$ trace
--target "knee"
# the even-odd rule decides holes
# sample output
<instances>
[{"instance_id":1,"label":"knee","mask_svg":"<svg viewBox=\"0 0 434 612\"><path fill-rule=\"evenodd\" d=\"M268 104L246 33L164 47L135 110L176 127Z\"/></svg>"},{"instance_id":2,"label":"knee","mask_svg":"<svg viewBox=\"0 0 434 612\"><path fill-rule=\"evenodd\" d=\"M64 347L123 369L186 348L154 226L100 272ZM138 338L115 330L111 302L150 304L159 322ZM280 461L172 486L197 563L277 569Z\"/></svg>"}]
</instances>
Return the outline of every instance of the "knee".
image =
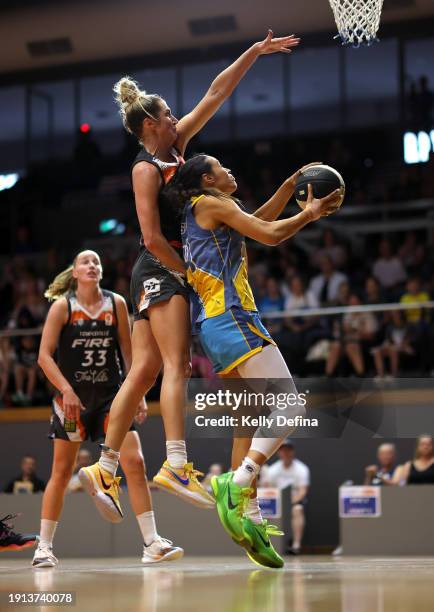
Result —
<instances>
[{"instance_id":1,"label":"knee","mask_svg":"<svg viewBox=\"0 0 434 612\"><path fill-rule=\"evenodd\" d=\"M154 365L145 360L133 360L133 362L130 371L127 376L134 385L138 385L144 388L149 388L154 385L158 375L159 369Z\"/></svg>"},{"instance_id":2,"label":"knee","mask_svg":"<svg viewBox=\"0 0 434 612\"><path fill-rule=\"evenodd\" d=\"M146 468L143 457L141 453L138 453L133 455L129 455L125 458L120 457L122 468L125 474L127 480L136 479L142 480L146 478Z\"/></svg>"},{"instance_id":3,"label":"knee","mask_svg":"<svg viewBox=\"0 0 434 612\"><path fill-rule=\"evenodd\" d=\"M176 355L170 355L169 359L164 360L164 375L181 376L185 378L191 378L192 366L189 357L185 357Z\"/></svg>"},{"instance_id":4,"label":"knee","mask_svg":"<svg viewBox=\"0 0 434 612\"><path fill-rule=\"evenodd\" d=\"M303 518L304 516L304 509L302 505L301 504L297 504L292 507L292 517L295 518Z\"/></svg>"},{"instance_id":5,"label":"knee","mask_svg":"<svg viewBox=\"0 0 434 612\"><path fill-rule=\"evenodd\" d=\"M51 480L54 481L57 486L61 487L66 488L72 476L73 472L73 466L65 464L54 465L51 474Z\"/></svg>"}]
</instances>

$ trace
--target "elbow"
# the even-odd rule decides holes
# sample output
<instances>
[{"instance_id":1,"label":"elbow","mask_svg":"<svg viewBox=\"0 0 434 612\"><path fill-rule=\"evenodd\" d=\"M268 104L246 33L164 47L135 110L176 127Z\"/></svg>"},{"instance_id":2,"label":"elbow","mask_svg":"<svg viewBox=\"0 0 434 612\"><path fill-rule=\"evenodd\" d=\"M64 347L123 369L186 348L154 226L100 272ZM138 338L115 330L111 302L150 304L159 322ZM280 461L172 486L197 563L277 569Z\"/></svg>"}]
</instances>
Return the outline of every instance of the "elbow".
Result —
<instances>
[{"instance_id":1,"label":"elbow","mask_svg":"<svg viewBox=\"0 0 434 612\"><path fill-rule=\"evenodd\" d=\"M156 247L156 238L155 233L154 233L147 232L142 234L143 236L143 242L146 249L152 253L153 253Z\"/></svg>"},{"instance_id":2,"label":"elbow","mask_svg":"<svg viewBox=\"0 0 434 612\"><path fill-rule=\"evenodd\" d=\"M283 240L284 238L281 234L277 229L272 228L270 233L267 236L267 241L264 243L270 246L276 246L280 244Z\"/></svg>"},{"instance_id":3,"label":"elbow","mask_svg":"<svg viewBox=\"0 0 434 612\"><path fill-rule=\"evenodd\" d=\"M39 367L43 370L44 368L45 362L45 358L43 354L39 353L38 356L37 363Z\"/></svg>"}]
</instances>

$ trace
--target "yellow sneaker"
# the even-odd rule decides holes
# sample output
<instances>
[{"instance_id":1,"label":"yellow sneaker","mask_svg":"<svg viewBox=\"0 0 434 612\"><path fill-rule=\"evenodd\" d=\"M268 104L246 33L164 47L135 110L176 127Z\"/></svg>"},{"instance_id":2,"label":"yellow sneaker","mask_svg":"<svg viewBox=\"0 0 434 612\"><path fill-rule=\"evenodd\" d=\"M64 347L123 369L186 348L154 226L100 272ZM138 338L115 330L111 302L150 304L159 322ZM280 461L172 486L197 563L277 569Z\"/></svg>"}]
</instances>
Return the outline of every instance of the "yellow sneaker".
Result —
<instances>
[{"instance_id":1,"label":"yellow sneaker","mask_svg":"<svg viewBox=\"0 0 434 612\"><path fill-rule=\"evenodd\" d=\"M103 517L110 522L114 523L118 523L122 521L124 517L119 501L119 483L122 477L113 477L111 473L101 468L98 462L88 467L81 468L78 473L78 477L85 491L92 496L98 510Z\"/></svg>"},{"instance_id":2,"label":"yellow sneaker","mask_svg":"<svg viewBox=\"0 0 434 612\"><path fill-rule=\"evenodd\" d=\"M215 500L205 489L198 480L197 477L204 474L194 469L192 463L186 463L183 468L172 468L166 460L157 474L153 479L153 483L159 488L168 492L174 494L195 505L202 508L208 508L210 509L215 507Z\"/></svg>"}]
</instances>

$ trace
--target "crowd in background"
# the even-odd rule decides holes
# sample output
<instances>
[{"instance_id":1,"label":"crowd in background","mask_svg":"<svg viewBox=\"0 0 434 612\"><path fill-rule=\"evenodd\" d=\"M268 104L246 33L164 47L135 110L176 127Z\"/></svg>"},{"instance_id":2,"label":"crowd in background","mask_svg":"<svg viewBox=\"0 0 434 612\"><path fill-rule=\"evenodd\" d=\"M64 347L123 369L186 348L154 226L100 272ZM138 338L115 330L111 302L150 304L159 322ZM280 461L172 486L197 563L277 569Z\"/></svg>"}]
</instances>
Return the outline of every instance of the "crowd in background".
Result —
<instances>
[{"instance_id":1,"label":"crowd in background","mask_svg":"<svg viewBox=\"0 0 434 612\"><path fill-rule=\"evenodd\" d=\"M258 309L294 375L397 377L402 371L417 375L433 375L434 363L429 345L434 339L432 309L419 309L309 316L309 309L331 306L343 307L369 304L425 302L434 298L434 234L427 229L390 234L369 234L356 248L347 235L337 234L327 229L311 245L312 251L301 248L294 239L272 248L248 241L249 276ZM67 266L86 240L86 246L95 248L100 254L104 271L102 285L124 296L129 305L129 282L138 247L138 228L126 169L135 152L135 146L128 140L123 154L109 160L102 157L90 134L80 136L73 163L66 174L51 172L48 180L45 167L37 168L9 192L0 194L17 208L17 222L10 240L12 257L4 256L0 271L0 328L12 332L42 326L49 306L42 294L58 272ZM311 150L321 159L340 170L347 183L346 205L359 206L376 203L385 210L398 202L430 197L434 194L434 161L410 167L399 165L385 175L387 165L368 155L374 135L360 135L357 146L349 147L344 137L309 141L301 139L293 143L289 170L286 144L282 141L244 145L212 150L237 176L240 197L247 209L253 210L267 199L286 176L312 158ZM106 243L86 230L75 237L67 235L68 245L47 243L32 225L36 211L60 205L64 196L84 189L96 195L109 186L122 207L123 239L110 235ZM47 403L50 393L37 365L38 335L0 336L0 405L39 405ZM193 376L212 377L211 368L198 343L193 341ZM284 311L284 316L272 319L269 312ZM287 316L293 310L306 311L296 316ZM383 144L382 153L387 160L387 144Z\"/></svg>"}]
</instances>

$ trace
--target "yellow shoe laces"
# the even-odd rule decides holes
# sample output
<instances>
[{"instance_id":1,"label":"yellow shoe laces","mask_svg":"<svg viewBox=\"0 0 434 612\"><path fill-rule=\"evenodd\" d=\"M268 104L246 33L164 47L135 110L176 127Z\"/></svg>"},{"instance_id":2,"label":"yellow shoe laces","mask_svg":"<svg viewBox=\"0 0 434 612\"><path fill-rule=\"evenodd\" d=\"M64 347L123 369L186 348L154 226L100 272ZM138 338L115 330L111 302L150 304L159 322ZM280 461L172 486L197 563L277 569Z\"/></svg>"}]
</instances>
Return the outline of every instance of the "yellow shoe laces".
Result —
<instances>
[{"instance_id":1,"label":"yellow shoe laces","mask_svg":"<svg viewBox=\"0 0 434 612\"><path fill-rule=\"evenodd\" d=\"M204 476L204 473L194 469L193 464L192 462L191 462L184 465L184 471L187 477L198 484L199 484L197 478L199 476Z\"/></svg>"},{"instance_id":2,"label":"yellow shoe laces","mask_svg":"<svg viewBox=\"0 0 434 612\"><path fill-rule=\"evenodd\" d=\"M270 536L270 535L275 536L283 536L284 532L279 529L276 525L269 524L267 520L263 520L263 525L265 528L266 534Z\"/></svg>"}]
</instances>

